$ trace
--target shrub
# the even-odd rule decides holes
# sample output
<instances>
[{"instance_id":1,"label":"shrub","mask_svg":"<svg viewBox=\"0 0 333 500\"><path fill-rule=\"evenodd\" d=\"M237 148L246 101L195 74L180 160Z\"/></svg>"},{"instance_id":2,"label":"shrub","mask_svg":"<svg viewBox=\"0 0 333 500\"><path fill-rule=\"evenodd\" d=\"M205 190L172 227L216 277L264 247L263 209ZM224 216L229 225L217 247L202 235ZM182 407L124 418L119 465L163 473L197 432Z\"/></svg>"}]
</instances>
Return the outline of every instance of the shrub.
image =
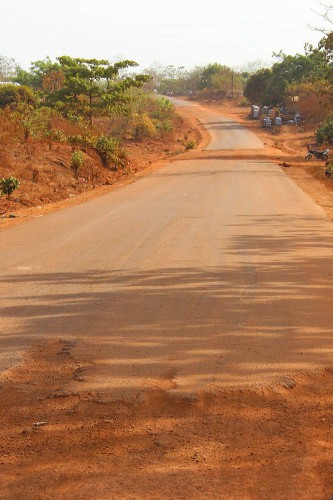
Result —
<instances>
[{"instance_id":1,"label":"shrub","mask_svg":"<svg viewBox=\"0 0 333 500\"><path fill-rule=\"evenodd\" d=\"M7 195L8 198L13 192L15 190L19 187L20 183L20 181L16 178L12 176L11 176L7 178L1 178L0 181L0 196Z\"/></svg>"},{"instance_id":2,"label":"shrub","mask_svg":"<svg viewBox=\"0 0 333 500\"><path fill-rule=\"evenodd\" d=\"M136 114L134 116L134 133L135 137L139 138L146 137L155 137L157 134L156 128L151 118L145 113L141 114L142 115Z\"/></svg>"},{"instance_id":3,"label":"shrub","mask_svg":"<svg viewBox=\"0 0 333 500\"><path fill-rule=\"evenodd\" d=\"M156 129L160 132L164 132L169 133L167 132L172 132L173 128L173 124L171 120L169 120L165 119L167 120L157 121L156 124Z\"/></svg>"},{"instance_id":4,"label":"shrub","mask_svg":"<svg viewBox=\"0 0 333 500\"><path fill-rule=\"evenodd\" d=\"M118 140L112 137L102 136L96 140L95 149L100 156L105 167L110 167L111 162L113 164L113 168L124 167L126 164L126 157L125 152L121 150Z\"/></svg>"},{"instance_id":5,"label":"shrub","mask_svg":"<svg viewBox=\"0 0 333 500\"><path fill-rule=\"evenodd\" d=\"M333 120L326 121L321 127L320 126L316 132L316 137L318 144L321 144L325 142L332 142L333 140Z\"/></svg>"},{"instance_id":6,"label":"shrub","mask_svg":"<svg viewBox=\"0 0 333 500\"><path fill-rule=\"evenodd\" d=\"M152 117L155 118L160 119L164 119L170 117L174 112L174 106L170 100L164 97L158 97L157 99L156 97L154 104L155 109L152 113Z\"/></svg>"},{"instance_id":7,"label":"shrub","mask_svg":"<svg viewBox=\"0 0 333 500\"><path fill-rule=\"evenodd\" d=\"M41 107L36 109L32 109L31 107L21 104L13 114L17 115L20 119L22 129L23 129L25 138L27 139L30 137L37 139L43 139L52 137L52 120L56 112L49 108L45 107Z\"/></svg>"},{"instance_id":8,"label":"shrub","mask_svg":"<svg viewBox=\"0 0 333 500\"><path fill-rule=\"evenodd\" d=\"M327 166L325 173L325 176L329 178L332 178L333 172L333 164L331 163L330 162Z\"/></svg>"},{"instance_id":9,"label":"shrub","mask_svg":"<svg viewBox=\"0 0 333 500\"><path fill-rule=\"evenodd\" d=\"M84 165L84 156L82 151L80 150L75 150L72 155L71 158L70 162L70 166L74 172L75 177L77 178L80 170Z\"/></svg>"},{"instance_id":10,"label":"shrub","mask_svg":"<svg viewBox=\"0 0 333 500\"><path fill-rule=\"evenodd\" d=\"M37 105L37 99L32 89L26 86L19 86L9 83L0 86L0 107L4 107L9 106L13 108L17 107L20 103L24 103L34 107L38 106Z\"/></svg>"},{"instance_id":11,"label":"shrub","mask_svg":"<svg viewBox=\"0 0 333 500\"><path fill-rule=\"evenodd\" d=\"M49 134L48 137L53 141L63 143L67 141L67 139L71 142L63 132L63 131L56 129L52 129Z\"/></svg>"},{"instance_id":12,"label":"shrub","mask_svg":"<svg viewBox=\"0 0 333 500\"><path fill-rule=\"evenodd\" d=\"M186 150L195 149L197 145L196 144L194 140L189 139L187 135L186 136L185 134L184 139L179 139L179 142L184 145L185 149Z\"/></svg>"},{"instance_id":13,"label":"shrub","mask_svg":"<svg viewBox=\"0 0 333 500\"><path fill-rule=\"evenodd\" d=\"M188 140L184 142L185 149L187 150L191 149L195 149L196 148L196 144L195 141L191 140Z\"/></svg>"}]
</instances>

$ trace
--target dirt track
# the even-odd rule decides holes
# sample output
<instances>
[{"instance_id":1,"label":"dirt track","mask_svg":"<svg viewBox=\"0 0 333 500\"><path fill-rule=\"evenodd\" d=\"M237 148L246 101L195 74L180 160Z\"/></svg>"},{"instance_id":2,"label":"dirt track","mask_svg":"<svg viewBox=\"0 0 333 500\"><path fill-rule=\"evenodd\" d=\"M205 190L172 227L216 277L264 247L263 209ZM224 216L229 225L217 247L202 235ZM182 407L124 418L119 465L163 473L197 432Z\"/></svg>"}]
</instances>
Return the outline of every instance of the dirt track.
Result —
<instances>
[{"instance_id":1,"label":"dirt track","mask_svg":"<svg viewBox=\"0 0 333 500\"><path fill-rule=\"evenodd\" d=\"M5 498L135 498L328 498L333 490L329 432L332 426L332 372L326 369L332 365L332 224L326 216L276 165L269 162L255 141L252 151L247 141L235 155L229 143L202 154L194 152L134 184L106 196L1 233L2 263L2 368L17 364L18 355L29 348L20 367L3 372L2 483ZM217 131L224 141L229 129L244 132L229 121ZM46 426L32 426L39 421L47 421Z\"/></svg>"}]
</instances>

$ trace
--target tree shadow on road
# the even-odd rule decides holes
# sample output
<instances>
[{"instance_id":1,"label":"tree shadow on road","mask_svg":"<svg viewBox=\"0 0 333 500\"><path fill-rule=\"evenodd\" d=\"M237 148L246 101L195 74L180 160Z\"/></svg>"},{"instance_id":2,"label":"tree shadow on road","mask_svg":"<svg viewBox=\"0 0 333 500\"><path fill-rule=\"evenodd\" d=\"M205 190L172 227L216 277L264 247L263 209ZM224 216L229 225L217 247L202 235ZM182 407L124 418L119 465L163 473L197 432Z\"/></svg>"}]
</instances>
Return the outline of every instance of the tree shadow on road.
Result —
<instances>
[{"instance_id":1,"label":"tree shadow on road","mask_svg":"<svg viewBox=\"0 0 333 500\"><path fill-rule=\"evenodd\" d=\"M9 272L3 277L6 293L2 303L3 334L0 341L2 355L36 340L36 369L28 358L21 377L16 369L2 388L1 442L6 444L7 453L2 458L3 494L9 498L36 498L40 493L59 498L318 498L329 497L331 482L331 462L329 442L332 425L331 399L332 371L318 369L331 366L333 347L332 324L332 228L319 217L290 214L240 214L225 222L221 234L228 229L228 242L220 247L221 265L213 267L188 267L172 265L144 270L137 268L43 273L39 271ZM49 425L39 431L21 430L37 419L46 420ZM19 287L30 290L30 297L18 298ZM238 225L245 226L240 237ZM54 339L60 339L58 352Z\"/></svg>"}]
</instances>

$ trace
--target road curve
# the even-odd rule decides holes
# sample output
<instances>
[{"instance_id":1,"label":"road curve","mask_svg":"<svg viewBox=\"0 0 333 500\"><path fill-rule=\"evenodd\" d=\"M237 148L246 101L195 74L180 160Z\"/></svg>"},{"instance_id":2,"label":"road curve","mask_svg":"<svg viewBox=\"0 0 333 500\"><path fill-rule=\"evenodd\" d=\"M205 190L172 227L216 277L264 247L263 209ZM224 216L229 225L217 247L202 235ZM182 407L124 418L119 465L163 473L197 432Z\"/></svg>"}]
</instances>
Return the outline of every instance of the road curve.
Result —
<instances>
[{"instance_id":1,"label":"road curve","mask_svg":"<svg viewBox=\"0 0 333 500\"><path fill-rule=\"evenodd\" d=\"M225 160L217 153L223 144L238 143L245 137L242 149L261 148L256 137L230 122L195 105L193 113L206 116L207 123L222 123L213 129L218 143L212 158L180 159L137 181L107 195L0 232L1 311L0 366L2 371L18 362L21 354L35 341L59 338L72 341L74 356L91 360L91 367L80 387L105 390L117 398L157 387L177 393L191 393L203 390L212 391L222 388L264 386L277 383L287 374L317 370L331 365L333 348L332 268L333 226L323 211L287 177L279 167L263 160Z\"/></svg>"},{"instance_id":2,"label":"road curve","mask_svg":"<svg viewBox=\"0 0 333 500\"><path fill-rule=\"evenodd\" d=\"M226 150L264 150L264 145L260 139L247 129L235 121L216 112L213 112L208 109L189 101L172 98L172 102L179 108L184 107L194 116L198 118L210 136L210 142L205 148L206 151Z\"/></svg>"}]
</instances>

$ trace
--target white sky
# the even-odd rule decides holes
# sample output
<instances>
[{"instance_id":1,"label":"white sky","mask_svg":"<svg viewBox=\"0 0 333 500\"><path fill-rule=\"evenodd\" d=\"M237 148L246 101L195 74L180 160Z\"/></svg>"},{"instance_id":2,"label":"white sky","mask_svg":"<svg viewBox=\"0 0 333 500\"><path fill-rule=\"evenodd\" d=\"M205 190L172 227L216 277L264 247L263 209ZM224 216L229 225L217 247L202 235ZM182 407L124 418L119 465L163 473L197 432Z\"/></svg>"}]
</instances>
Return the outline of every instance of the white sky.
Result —
<instances>
[{"instance_id":1,"label":"white sky","mask_svg":"<svg viewBox=\"0 0 333 500\"><path fill-rule=\"evenodd\" d=\"M160 2L155 0L0 0L0 54L13 58L27 70L32 61L50 56L53 60L57 56L65 55L112 60L125 59L134 60L140 64L140 69L146 68L157 62L164 66L169 64L190 68L216 62L233 67L240 67L258 58L270 64L272 53L282 50L288 54L302 53L306 41L316 46L323 34L310 29L308 25L323 26L323 19L311 11L324 12L318 0L169 0Z\"/></svg>"}]
</instances>

